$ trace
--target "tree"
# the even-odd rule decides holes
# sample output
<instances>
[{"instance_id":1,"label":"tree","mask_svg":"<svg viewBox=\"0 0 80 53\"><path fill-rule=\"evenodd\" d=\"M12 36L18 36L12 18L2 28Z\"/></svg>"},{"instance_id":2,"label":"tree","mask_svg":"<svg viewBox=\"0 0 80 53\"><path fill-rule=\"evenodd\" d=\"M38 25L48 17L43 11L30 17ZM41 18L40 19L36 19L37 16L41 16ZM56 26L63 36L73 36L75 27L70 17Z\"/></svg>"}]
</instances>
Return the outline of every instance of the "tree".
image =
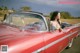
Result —
<instances>
[{"instance_id":1,"label":"tree","mask_svg":"<svg viewBox=\"0 0 80 53\"><path fill-rule=\"evenodd\" d=\"M72 18L69 12L61 12L61 18L67 19L71 19Z\"/></svg>"},{"instance_id":2,"label":"tree","mask_svg":"<svg viewBox=\"0 0 80 53\"><path fill-rule=\"evenodd\" d=\"M31 8L27 6L25 6L21 7L21 10L24 11L30 11L31 9Z\"/></svg>"},{"instance_id":3,"label":"tree","mask_svg":"<svg viewBox=\"0 0 80 53\"><path fill-rule=\"evenodd\" d=\"M0 6L0 10L3 10L2 6L1 8Z\"/></svg>"},{"instance_id":4,"label":"tree","mask_svg":"<svg viewBox=\"0 0 80 53\"><path fill-rule=\"evenodd\" d=\"M8 10L8 9L5 5L4 10Z\"/></svg>"},{"instance_id":5,"label":"tree","mask_svg":"<svg viewBox=\"0 0 80 53\"><path fill-rule=\"evenodd\" d=\"M7 6L1 6L0 9L0 16L5 16L3 15L8 13L8 9Z\"/></svg>"}]
</instances>

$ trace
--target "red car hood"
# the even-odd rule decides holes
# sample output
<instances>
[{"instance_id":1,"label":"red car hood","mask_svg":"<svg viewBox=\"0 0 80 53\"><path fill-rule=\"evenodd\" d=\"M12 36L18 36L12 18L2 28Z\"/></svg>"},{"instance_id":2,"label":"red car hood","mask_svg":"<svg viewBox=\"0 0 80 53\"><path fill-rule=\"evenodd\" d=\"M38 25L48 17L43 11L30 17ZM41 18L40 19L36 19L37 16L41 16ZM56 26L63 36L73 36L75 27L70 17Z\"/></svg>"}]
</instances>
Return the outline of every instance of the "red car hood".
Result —
<instances>
[{"instance_id":1,"label":"red car hood","mask_svg":"<svg viewBox=\"0 0 80 53\"><path fill-rule=\"evenodd\" d=\"M14 51L24 51L22 50L28 49L40 43L43 43L43 40L40 39L43 38L40 34L41 33L32 33L20 32L22 33L18 33L6 35L0 35L0 45L8 45L8 49L10 52L8 53L14 53ZM39 41L36 41L37 40ZM20 48L22 49L19 49ZM17 49L18 49L19 50L17 50ZM15 53L16 53L17 52L15 52Z\"/></svg>"},{"instance_id":2,"label":"red car hood","mask_svg":"<svg viewBox=\"0 0 80 53\"><path fill-rule=\"evenodd\" d=\"M8 28L5 27L3 26L2 27L0 26L0 47L1 47L1 45L8 45L8 48L10 52L7 53L17 53L17 52L14 52L14 51L21 51L25 49L27 49L31 47L34 45L38 44L38 43L42 42L43 40L40 39L42 38L42 35L40 35L41 34L41 32L36 33L36 32L33 33L33 32L27 32L27 31L19 31L19 30L16 30L16 28L10 28L9 26L7 26ZM36 41L37 39L38 41ZM21 48L20 50L19 48ZM15 29L15 30L14 30ZM35 42L35 43L34 42ZM27 47L26 47L27 46ZM1 49L0 50L1 50ZM13 52L12 51L13 51ZM0 53L1 53L1 52Z\"/></svg>"},{"instance_id":3,"label":"red car hood","mask_svg":"<svg viewBox=\"0 0 80 53\"><path fill-rule=\"evenodd\" d=\"M6 44L10 42L10 43L14 44L13 43L19 40L20 42L20 40L29 39L31 37L35 37L33 36L37 33L28 33L24 31L25 32L14 32L10 33L8 30L9 33L5 33L5 32L1 34L0 32L0 46L2 44ZM32 34L33 34L33 35L32 36Z\"/></svg>"}]
</instances>

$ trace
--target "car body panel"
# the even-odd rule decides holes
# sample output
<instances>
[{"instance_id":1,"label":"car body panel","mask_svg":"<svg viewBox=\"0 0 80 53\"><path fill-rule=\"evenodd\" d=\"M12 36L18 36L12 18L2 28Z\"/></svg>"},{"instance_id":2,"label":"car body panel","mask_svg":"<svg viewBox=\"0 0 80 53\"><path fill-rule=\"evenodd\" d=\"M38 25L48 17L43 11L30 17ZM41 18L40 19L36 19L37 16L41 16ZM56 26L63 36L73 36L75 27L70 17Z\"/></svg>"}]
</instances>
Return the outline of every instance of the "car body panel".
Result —
<instances>
[{"instance_id":1,"label":"car body panel","mask_svg":"<svg viewBox=\"0 0 80 53\"><path fill-rule=\"evenodd\" d=\"M3 45L7 45L8 46L7 50L8 48L8 51L4 53L59 53L64 49L66 48L64 47L67 47L72 38L73 38L77 37L80 32L79 28L80 30L80 25L78 24L79 25L75 25L68 27L65 28L61 31L57 30L49 31L48 26L49 28L47 21L43 15L38 14L38 15L40 15L44 20L45 24L47 28L46 31L34 31L22 30L17 27L15 27L15 26L4 23L0 23L0 53L3 53L1 50L1 46ZM30 13L32 14L36 14L38 13Z\"/></svg>"}]
</instances>

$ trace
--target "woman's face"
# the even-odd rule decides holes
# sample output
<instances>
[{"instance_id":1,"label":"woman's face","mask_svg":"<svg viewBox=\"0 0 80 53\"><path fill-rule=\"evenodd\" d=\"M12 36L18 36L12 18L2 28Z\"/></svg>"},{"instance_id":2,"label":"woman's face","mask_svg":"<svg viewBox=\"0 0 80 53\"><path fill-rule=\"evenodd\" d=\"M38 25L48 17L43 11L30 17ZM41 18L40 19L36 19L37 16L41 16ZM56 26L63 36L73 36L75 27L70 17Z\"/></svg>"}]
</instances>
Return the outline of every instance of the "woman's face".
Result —
<instances>
[{"instance_id":1,"label":"woman's face","mask_svg":"<svg viewBox=\"0 0 80 53\"><path fill-rule=\"evenodd\" d=\"M58 19L60 19L60 13L58 13L57 18Z\"/></svg>"}]
</instances>

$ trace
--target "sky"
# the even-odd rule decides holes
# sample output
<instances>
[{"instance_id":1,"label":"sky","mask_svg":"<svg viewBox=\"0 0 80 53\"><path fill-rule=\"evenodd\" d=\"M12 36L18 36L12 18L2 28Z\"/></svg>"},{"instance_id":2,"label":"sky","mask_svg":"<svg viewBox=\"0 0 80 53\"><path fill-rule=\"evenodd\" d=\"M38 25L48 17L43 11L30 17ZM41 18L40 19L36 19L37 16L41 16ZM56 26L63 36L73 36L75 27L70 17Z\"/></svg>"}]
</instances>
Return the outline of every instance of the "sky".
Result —
<instances>
[{"instance_id":1,"label":"sky","mask_svg":"<svg viewBox=\"0 0 80 53\"><path fill-rule=\"evenodd\" d=\"M44 14L48 14L53 11L61 11L59 12L64 11L70 12L69 13L73 16L78 17L79 16L80 18L80 0L0 0L0 6L6 6L10 9L15 8L13 9L18 10L23 6L27 6L31 7L32 11L42 12Z\"/></svg>"}]
</instances>

